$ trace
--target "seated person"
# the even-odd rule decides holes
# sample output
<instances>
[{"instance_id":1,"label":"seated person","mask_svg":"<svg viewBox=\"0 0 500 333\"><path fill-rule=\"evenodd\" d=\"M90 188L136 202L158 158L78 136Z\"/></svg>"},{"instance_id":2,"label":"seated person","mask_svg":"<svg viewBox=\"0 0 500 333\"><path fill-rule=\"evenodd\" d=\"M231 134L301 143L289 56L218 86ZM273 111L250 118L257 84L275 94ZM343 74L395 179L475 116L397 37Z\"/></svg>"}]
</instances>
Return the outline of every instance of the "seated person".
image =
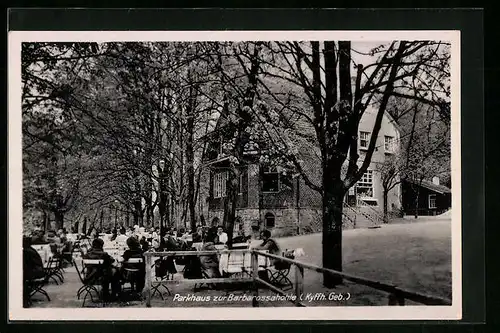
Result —
<instances>
[{"instance_id":1,"label":"seated person","mask_svg":"<svg viewBox=\"0 0 500 333\"><path fill-rule=\"evenodd\" d=\"M160 249L166 251L174 251L179 249L177 241L174 236L173 231L169 231L164 237L162 237L160 245Z\"/></svg>"},{"instance_id":2,"label":"seated person","mask_svg":"<svg viewBox=\"0 0 500 333\"><path fill-rule=\"evenodd\" d=\"M46 237L45 237L49 244L50 243L55 243L59 241L59 237L58 239L56 232L52 230L50 230L46 233Z\"/></svg>"},{"instance_id":3,"label":"seated person","mask_svg":"<svg viewBox=\"0 0 500 333\"><path fill-rule=\"evenodd\" d=\"M142 236L141 240L140 238L140 244L143 252L145 252L149 250L149 244L145 236Z\"/></svg>"},{"instance_id":4,"label":"seated person","mask_svg":"<svg viewBox=\"0 0 500 333\"><path fill-rule=\"evenodd\" d=\"M107 253L103 251L104 240L97 238L92 241L91 249L83 256L83 259L96 259L104 261L100 271L92 266L86 270L85 279L87 281L97 278L101 278L102 289L104 298L107 299L115 299L119 295L121 288L119 271L114 267L112 265L115 260ZM112 295L109 295L109 285L111 282Z\"/></svg>"},{"instance_id":5,"label":"seated person","mask_svg":"<svg viewBox=\"0 0 500 333\"><path fill-rule=\"evenodd\" d=\"M120 229L120 234L116 236L115 242L121 247L125 247L127 242L128 238L126 234L126 230L127 229L124 228Z\"/></svg>"},{"instance_id":6,"label":"seated person","mask_svg":"<svg viewBox=\"0 0 500 333\"><path fill-rule=\"evenodd\" d=\"M23 276L24 280L30 280L44 277L45 273L42 259L39 254L32 246L31 237L23 237Z\"/></svg>"},{"instance_id":7,"label":"seated person","mask_svg":"<svg viewBox=\"0 0 500 333\"><path fill-rule=\"evenodd\" d=\"M205 274L208 278L217 278L221 277L219 269L219 255L215 253L210 255L204 255L200 256L200 261L202 269ZM206 238L201 251L216 251L215 242L217 235L212 231L207 234Z\"/></svg>"},{"instance_id":8,"label":"seated person","mask_svg":"<svg viewBox=\"0 0 500 333\"><path fill-rule=\"evenodd\" d=\"M260 234L260 238L264 241L259 245L253 248L259 250L266 250L271 254L278 255L282 254L279 246L275 240L271 238L271 232L268 230L263 230ZM265 271L259 271L259 277L265 281L269 281L268 273L266 269ZM272 265L275 265L275 260L271 259L270 261Z\"/></svg>"},{"instance_id":9,"label":"seated person","mask_svg":"<svg viewBox=\"0 0 500 333\"><path fill-rule=\"evenodd\" d=\"M112 231L112 233L110 237L109 238L110 241L115 241L118 235L117 229L115 227Z\"/></svg>"},{"instance_id":10,"label":"seated person","mask_svg":"<svg viewBox=\"0 0 500 333\"><path fill-rule=\"evenodd\" d=\"M32 246L30 237L23 237L23 303L26 308L29 302L28 301L32 288L31 281L35 279L40 279L45 276L45 272L43 263L42 259L39 254Z\"/></svg>"},{"instance_id":11,"label":"seated person","mask_svg":"<svg viewBox=\"0 0 500 333\"><path fill-rule=\"evenodd\" d=\"M122 271L123 276L126 276L127 272L125 268L130 268L139 270L138 274L135 273L133 282L136 288L135 292L140 292L143 290L145 283L145 260L141 246L137 238L132 236L128 238L127 243L128 249L124 252L123 257L124 261ZM143 259L142 263L125 263L132 258L141 258Z\"/></svg>"},{"instance_id":12,"label":"seated person","mask_svg":"<svg viewBox=\"0 0 500 333\"><path fill-rule=\"evenodd\" d=\"M50 257L51 257L55 259L61 259L62 257L62 256L58 250L58 245L54 243L53 243L49 245L50 249Z\"/></svg>"},{"instance_id":13,"label":"seated person","mask_svg":"<svg viewBox=\"0 0 500 333\"><path fill-rule=\"evenodd\" d=\"M268 230L262 230L260 234L260 238L264 241L259 245L253 248L259 250L265 250L269 251L269 253L276 255L280 255L281 251L279 246L275 240L271 238L271 232Z\"/></svg>"},{"instance_id":14,"label":"seated person","mask_svg":"<svg viewBox=\"0 0 500 333\"><path fill-rule=\"evenodd\" d=\"M178 250L176 241L170 234L166 234L162 237L161 237L159 243L158 241L158 246L157 251L173 251ZM160 271L163 270L169 273L173 274L177 273L177 271L174 260L174 256L167 256L157 260L154 264L161 265ZM157 276L162 276L162 273L157 271Z\"/></svg>"},{"instance_id":15,"label":"seated person","mask_svg":"<svg viewBox=\"0 0 500 333\"><path fill-rule=\"evenodd\" d=\"M202 227L198 227L195 233L193 233L192 238L192 242L195 243L201 243L203 240L203 229Z\"/></svg>"},{"instance_id":16,"label":"seated person","mask_svg":"<svg viewBox=\"0 0 500 333\"><path fill-rule=\"evenodd\" d=\"M224 232L222 227L218 227L217 230L217 234L215 242L215 244L226 244L228 240L228 237L226 233Z\"/></svg>"},{"instance_id":17,"label":"seated person","mask_svg":"<svg viewBox=\"0 0 500 333\"><path fill-rule=\"evenodd\" d=\"M67 242L67 238L66 233L64 230L65 229L59 229L57 233L59 239L61 244L65 244Z\"/></svg>"},{"instance_id":18,"label":"seated person","mask_svg":"<svg viewBox=\"0 0 500 333\"><path fill-rule=\"evenodd\" d=\"M47 242L47 241L42 230L38 230L40 231L34 231L31 240L31 244L35 245L42 244L46 244Z\"/></svg>"},{"instance_id":19,"label":"seated person","mask_svg":"<svg viewBox=\"0 0 500 333\"><path fill-rule=\"evenodd\" d=\"M245 236L245 234L244 230L240 230L235 238L233 238L233 244L244 243L248 242L251 238L251 236Z\"/></svg>"}]
</instances>

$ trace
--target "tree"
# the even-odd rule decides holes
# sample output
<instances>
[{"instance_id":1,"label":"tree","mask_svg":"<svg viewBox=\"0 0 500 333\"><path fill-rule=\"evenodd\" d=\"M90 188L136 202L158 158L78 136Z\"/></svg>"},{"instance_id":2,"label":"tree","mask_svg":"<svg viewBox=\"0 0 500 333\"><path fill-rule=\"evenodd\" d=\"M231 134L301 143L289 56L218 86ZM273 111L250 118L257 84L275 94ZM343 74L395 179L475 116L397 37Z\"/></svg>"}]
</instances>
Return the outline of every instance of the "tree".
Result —
<instances>
[{"instance_id":1,"label":"tree","mask_svg":"<svg viewBox=\"0 0 500 333\"><path fill-rule=\"evenodd\" d=\"M396 96L403 98L412 98L408 92L413 87L418 87L424 90L431 91L438 78L446 78L446 51L443 51L443 43L426 41L409 42L405 41L395 42L372 49L371 54L381 54L375 63L367 65L353 63L351 42L347 41L334 42L326 41L322 43L313 41L309 43L290 42L269 44L268 51L275 57L274 61L265 62L268 68L265 75L281 80L284 84L297 86L302 89L302 105L307 107L290 107L283 99L275 98L275 104L283 107L282 118L290 118L290 112L313 129L316 143L320 151L322 178L320 185L309 179L299 159L292 153L287 156L308 185L322 194L323 208L323 267L342 271L342 212L343 200L347 190L355 184L366 171L371 162L382 120L390 98ZM368 148L362 161L358 162L358 127L361 117L368 108L375 108L376 116ZM417 97L433 105L446 103L446 94L433 94L427 98L425 94ZM341 282L340 278L324 274L324 286L332 287ZM286 148L281 151L290 152L296 150L284 139L280 144ZM353 65L356 70L353 83L351 72ZM296 94L296 89L291 89L289 95ZM430 72L437 75L424 75Z\"/></svg>"},{"instance_id":2,"label":"tree","mask_svg":"<svg viewBox=\"0 0 500 333\"><path fill-rule=\"evenodd\" d=\"M406 166L404 157L402 156L402 152L396 152L396 153L386 158L384 162L380 163L376 163L376 170L380 175L381 179L381 183L383 191L383 219L384 223L389 223L388 204L388 196L390 191L403 182L406 176L405 172L406 170L405 166Z\"/></svg>"}]
</instances>

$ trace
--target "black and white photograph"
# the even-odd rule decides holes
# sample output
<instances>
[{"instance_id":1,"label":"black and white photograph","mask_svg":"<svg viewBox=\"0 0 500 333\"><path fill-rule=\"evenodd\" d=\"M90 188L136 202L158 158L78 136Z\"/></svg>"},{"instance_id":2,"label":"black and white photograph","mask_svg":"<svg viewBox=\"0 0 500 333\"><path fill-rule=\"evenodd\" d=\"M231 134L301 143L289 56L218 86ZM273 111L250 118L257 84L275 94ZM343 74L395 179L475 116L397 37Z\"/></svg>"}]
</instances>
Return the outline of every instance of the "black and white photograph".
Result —
<instances>
[{"instance_id":1,"label":"black and white photograph","mask_svg":"<svg viewBox=\"0 0 500 333\"><path fill-rule=\"evenodd\" d=\"M12 318L54 320L98 319L193 320L263 319L267 320L342 319L461 319L460 78L459 31L390 31L102 32L84 32L10 32L9 38L9 311Z\"/></svg>"}]
</instances>

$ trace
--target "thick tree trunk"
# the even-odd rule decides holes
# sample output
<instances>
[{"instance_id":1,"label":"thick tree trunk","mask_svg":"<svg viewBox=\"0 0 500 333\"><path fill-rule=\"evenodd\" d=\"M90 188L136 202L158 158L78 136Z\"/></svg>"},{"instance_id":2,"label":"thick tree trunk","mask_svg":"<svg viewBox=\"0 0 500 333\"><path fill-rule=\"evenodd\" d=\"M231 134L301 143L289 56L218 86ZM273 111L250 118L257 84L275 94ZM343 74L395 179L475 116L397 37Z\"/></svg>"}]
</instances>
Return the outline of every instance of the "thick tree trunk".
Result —
<instances>
[{"instance_id":1,"label":"thick tree trunk","mask_svg":"<svg viewBox=\"0 0 500 333\"><path fill-rule=\"evenodd\" d=\"M100 228L102 231L103 227L104 213L104 212L103 208L100 213Z\"/></svg>"},{"instance_id":2,"label":"thick tree trunk","mask_svg":"<svg viewBox=\"0 0 500 333\"><path fill-rule=\"evenodd\" d=\"M238 195L238 182L240 171L238 168L233 168L233 170L228 172L227 187L226 196L224 200L224 211L223 224L226 230L228 237L227 245L231 249L234 230L234 223L236 216L236 210Z\"/></svg>"},{"instance_id":3,"label":"thick tree trunk","mask_svg":"<svg viewBox=\"0 0 500 333\"><path fill-rule=\"evenodd\" d=\"M48 228L49 215L44 209L43 211L43 223L42 227L43 229L43 233L45 233L46 232Z\"/></svg>"},{"instance_id":4,"label":"thick tree trunk","mask_svg":"<svg viewBox=\"0 0 500 333\"><path fill-rule=\"evenodd\" d=\"M186 121L186 156L187 164L188 198L188 205L190 221L190 227L192 231L196 231L196 218L195 207L196 203L195 192L195 181L194 158L194 143L195 121L195 110L197 102L197 88L191 86L189 90L189 102L188 107L186 110L187 114Z\"/></svg>"},{"instance_id":5,"label":"thick tree trunk","mask_svg":"<svg viewBox=\"0 0 500 333\"><path fill-rule=\"evenodd\" d=\"M195 197L195 182L194 161L193 138L193 133L189 133L187 142L186 147L187 167L188 189L188 205L190 221L190 227L192 231L196 230L196 221L195 204L196 206Z\"/></svg>"},{"instance_id":6,"label":"thick tree trunk","mask_svg":"<svg viewBox=\"0 0 500 333\"><path fill-rule=\"evenodd\" d=\"M388 190L384 188L383 191L383 221L384 223L388 223Z\"/></svg>"},{"instance_id":7,"label":"thick tree trunk","mask_svg":"<svg viewBox=\"0 0 500 333\"><path fill-rule=\"evenodd\" d=\"M54 213L55 218L55 222L56 230L62 229L64 225L64 212L60 211L61 210L56 210Z\"/></svg>"},{"instance_id":8,"label":"thick tree trunk","mask_svg":"<svg viewBox=\"0 0 500 333\"><path fill-rule=\"evenodd\" d=\"M344 192L341 187L333 182L324 182L323 205L323 232L322 239L323 261L323 267L326 268L338 271L342 271L342 220L343 198ZM343 278L324 273L323 278L323 283L325 287L332 288L341 283Z\"/></svg>"},{"instance_id":9,"label":"thick tree trunk","mask_svg":"<svg viewBox=\"0 0 500 333\"><path fill-rule=\"evenodd\" d=\"M420 191L418 186L415 192L415 200L414 205L415 211L414 215L415 219L417 219L419 215L418 209L419 203L419 193Z\"/></svg>"},{"instance_id":10,"label":"thick tree trunk","mask_svg":"<svg viewBox=\"0 0 500 333\"><path fill-rule=\"evenodd\" d=\"M142 209L142 205L140 201L138 200L137 199L134 203L134 225L142 226L142 216L143 214Z\"/></svg>"}]
</instances>

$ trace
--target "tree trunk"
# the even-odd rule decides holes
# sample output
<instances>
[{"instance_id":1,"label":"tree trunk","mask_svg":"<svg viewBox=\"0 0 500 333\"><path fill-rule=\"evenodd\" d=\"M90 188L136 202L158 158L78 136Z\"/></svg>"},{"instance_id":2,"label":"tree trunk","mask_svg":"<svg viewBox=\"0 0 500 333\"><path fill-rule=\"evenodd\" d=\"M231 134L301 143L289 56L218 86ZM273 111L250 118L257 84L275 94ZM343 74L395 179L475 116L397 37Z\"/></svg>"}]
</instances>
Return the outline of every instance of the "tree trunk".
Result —
<instances>
[{"instance_id":1,"label":"tree trunk","mask_svg":"<svg viewBox=\"0 0 500 333\"><path fill-rule=\"evenodd\" d=\"M195 192L195 181L194 158L194 148L195 116L195 110L197 102L197 86L190 86L189 91L189 99L188 106L186 110L186 150L187 171L188 189L188 205L190 220L190 227L192 231L196 230L196 218L195 207L196 203ZM191 72L187 75L191 78Z\"/></svg>"},{"instance_id":2,"label":"tree trunk","mask_svg":"<svg viewBox=\"0 0 500 333\"><path fill-rule=\"evenodd\" d=\"M49 219L49 214L47 214L46 210L43 210L43 222L42 226L44 235L47 230L48 223Z\"/></svg>"},{"instance_id":3,"label":"tree trunk","mask_svg":"<svg viewBox=\"0 0 500 333\"><path fill-rule=\"evenodd\" d=\"M383 221L384 223L388 223L388 191L385 187L383 190Z\"/></svg>"},{"instance_id":4,"label":"tree trunk","mask_svg":"<svg viewBox=\"0 0 500 333\"><path fill-rule=\"evenodd\" d=\"M322 239L323 261L323 267L338 271L342 271L342 220L343 200L344 192L340 183L331 179L330 173L325 173L323 184L324 188L323 195L323 232ZM342 278L338 276L333 276L324 272L323 277L323 285L328 288L333 288L337 285L342 283Z\"/></svg>"},{"instance_id":5,"label":"tree trunk","mask_svg":"<svg viewBox=\"0 0 500 333\"><path fill-rule=\"evenodd\" d=\"M415 192L415 200L414 204L415 206L415 212L414 216L416 220L417 219L419 215L418 209L419 203L419 194L420 190L418 186Z\"/></svg>"},{"instance_id":6,"label":"tree trunk","mask_svg":"<svg viewBox=\"0 0 500 333\"><path fill-rule=\"evenodd\" d=\"M241 171L237 168L232 168L232 170L228 172L227 187L226 196L224 200L224 211L223 224L226 229L226 231L228 238L227 245L231 249L234 230L234 223L236 216L236 209L238 197L238 182L239 176Z\"/></svg>"},{"instance_id":7,"label":"tree trunk","mask_svg":"<svg viewBox=\"0 0 500 333\"><path fill-rule=\"evenodd\" d=\"M102 208L100 215L100 228L102 231L103 227L104 213L104 211Z\"/></svg>"},{"instance_id":8,"label":"tree trunk","mask_svg":"<svg viewBox=\"0 0 500 333\"><path fill-rule=\"evenodd\" d=\"M61 210L56 210L54 213L55 218L55 222L56 230L62 229L64 224L64 212L60 211Z\"/></svg>"},{"instance_id":9,"label":"tree trunk","mask_svg":"<svg viewBox=\"0 0 500 333\"><path fill-rule=\"evenodd\" d=\"M85 235L87 234L87 218L85 215L83 224L82 226L81 233Z\"/></svg>"},{"instance_id":10,"label":"tree trunk","mask_svg":"<svg viewBox=\"0 0 500 333\"><path fill-rule=\"evenodd\" d=\"M142 222L142 205L140 200L136 200L134 203L134 225L138 225L139 226Z\"/></svg>"},{"instance_id":11,"label":"tree trunk","mask_svg":"<svg viewBox=\"0 0 500 333\"><path fill-rule=\"evenodd\" d=\"M188 188L188 205L190 221L190 227L192 231L196 230L196 221L195 204L196 206L195 197L195 182L194 161L193 138L193 133L190 131L186 145L187 168Z\"/></svg>"}]
</instances>

